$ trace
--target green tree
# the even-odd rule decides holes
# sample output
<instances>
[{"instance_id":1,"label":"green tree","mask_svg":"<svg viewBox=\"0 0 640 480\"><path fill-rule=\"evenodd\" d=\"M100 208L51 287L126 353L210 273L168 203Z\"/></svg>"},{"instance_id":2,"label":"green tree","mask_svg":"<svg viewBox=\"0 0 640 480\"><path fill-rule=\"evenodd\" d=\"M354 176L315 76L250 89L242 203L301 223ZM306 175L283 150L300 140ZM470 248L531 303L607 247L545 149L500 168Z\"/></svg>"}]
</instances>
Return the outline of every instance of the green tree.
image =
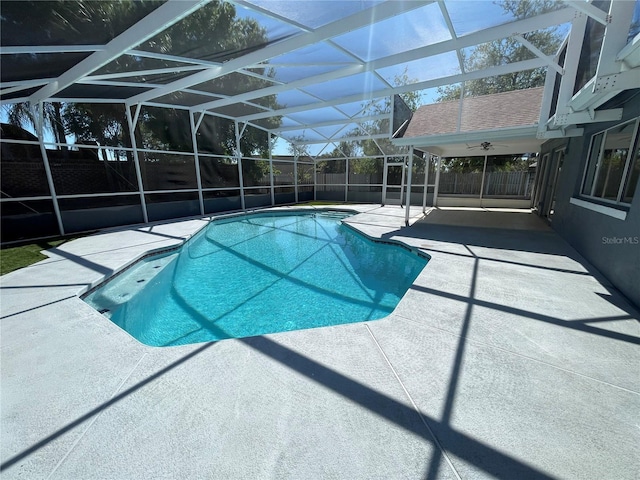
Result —
<instances>
[{"instance_id":1,"label":"green tree","mask_svg":"<svg viewBox=\"0 0 640 480\"><path fill-rule=\"evenodd\" d=\"M65 130L76 137L77 143L89 143L96 142L103 146L121 146L130 147L131 143L128 124L125 111L125 106L121 104L77 104L64 104L63 118Z\"/></svg>"},{"instance_id":2,"label":"green tree","mask_svg":"<svg viewBox=\"0 0 640 480\"><path fill-rule=\"evenodd\" d=\"M64 124L62 114L62 108L60 103L47 102L43 104L44 128L50 130L53 134L56 143L66 143ZM36 121L34 117L34 112L27 103L6 104L2 107L6 114L9 123L17 126L24 127L32 126L35 130L36 125Z\"/></svg>"},{"instance_id":3,"label":"green tree","mask_svg":"<svg viewBox=\"0 0 640 480\"><path fill-rule=\"evenodd\" d=\"M464 70L470 72L531 59L536 57L530 50L516 39L510 37L478 45L470 53L462 51ZM477 96L528 88L543 86L545 81L546 67L541 68L467 81L464 86L464 92L466 96ZM501 0L499 3L506 13L511 15L518 20L559 8L561 3L554 0ZM562 39L553 28L524 33L522 37L529 41L547 55L554 55L559 47ZM461 84L438 87L438 101L459 100L461 92Z\"/></svg>"},{"instance_id":4,"label":"green tree","mask_svg":"<svg viewBox=\"0 0 640 480\"><path fill-rule=\"evenodd\" d=\"M299 135L291 138L291 140L288 144L287 148L290 154L291 155L296 158L305 157L310 157L309 146L306 144L304 144L305 139L304 136Z\"/></svg>"},{"instance_id":5,"label":"green tree","mask_svg":"<svg viewBox=\"0 0 640 480\"><path fill-rule=\"evenodd\" d=\"M350 162L350 172L357 174L364 174L373 175L378 174L382 175L383 162L383 158L379 157L370 157L368 158L363 158L355 159Z\"/></svg>"},{"instance_id":6,"label":"green tree","mask_svg":"<svg viewBox=\"0 0 640 480\"><path fill-rule=\"evenodd\" d=\"M36 1L22 2L2 1L2 45L50 44L72 35L92 39L92 43L106 43L157 7L158 1L144 1L123 0L104 2L89 0L74 2L58 0L47 2ZM268 43L267 30L252 18L239 18L233 4L220 0L214 0L137 47L144 51L222 62L243 54ZM46 103L45 108L45 120L59 142L65 142L65 133L74 135L81 143L97 142L103 145L130 143L126 118L119 107L90 104L72 104ZM136 131L138 146L170 150L191 150L191 139L187 117L177 110L144 108ZM154 69L175 67L177 62L131 55L122 55L94 73L101 74L131 72L130 80L143 84L147 82L167 83L185 75L185 73L153 74ZM232 73L194 86L196 90L228 96L271 85L268 81L257 77ZM219 117L212 128L216 135L223 138L217 145L222 146L225 154L233 155L236 147L234 123ZM262 135L249 130L242 136L240 148L244 155L267 156L269 147ZM17 124L33 123L30 111L21 104L9 106L9 119ZM175 92L161 99L164 103L180 103L187 94ZM277 107L276 96L270 96L257 100L265 107ZM279 117L266 120L264 128L273 128L279 124ZM34 31L26 26L35 23L42 27ZM253 69L254 73L269 75L264 69ZM186 133L176 133L176 125Z\"/></svg>"},{"instance_id":7,"label":"green tree","mask_svg":"<svg viewBox=\"0 0 640 480\"><path fill-rule=\"evenodd\" d=\"M354 149L354 143L349 141L340 141L333 149L320 155L319 154L319 158L346 158L356 156L356 153Z\"/></svg>"},{"instance_id":8,"label":"green tree","mask_svg":"<svg viewBox=\"0 0 640 480\"><path fill-rule=\"evenodd\" d=\"M125 0L104 2L87 0L75 2L65 0L41 1L22 1L3 1L0 19L2 45L45 45L68 44L70 36L81 38L91 44L99 44L106 43L159 6L156 1L137 1ZM51 131L57 144L66 142L65 131L64 104L47 101L44 105L44 127ZM7 110L9 121L18 126L35 125L32 113L26 104L19 103L8 105ZM32 65L41 65L47 75L49 66L55 70L57 66L47 53L16 55L18 62L23 61L33 69Z\"/></svg>"},{"instance_id":9,"label":"green tree","mask_svg":"<svg viewBox=\"0 0 640 480\"><path fill-rule=\"evenodd\" d=\"M391 127L390 123L388 119L376 120L363 123L360 128L354 129L348 132L347 136L358 136L383 134L388 135L384 138L368 138L361 140L340 142L353 154L356 154L373 157L383 154L395 154L400 153L398 148L392 144L389 135ZM373 116L387 114L391 111L393 107L392 102L394 97L386 97L382 100L374 99L363 105L363 112L365 116L369 115ZM399 95L402 99L413 112L422 104L422 96L420 91L409 91ZM392 83L395 86L400 86L409 85L417 80L409 78L406 66L404 70L401 74L395 74ZM346 147L347 142L350 146Z\"/></svg>"},{"instance_id":10,"label":"green tree","mask_svg":"<svg viewBox=\"0 0 640 480\"><path fill-rule=\"evenodd\" d=\"M479 156L473 157L461 157L441 158L441 167L443 172L470 173L482 173L484 165L484 156L480 157Z\"/></svg>"},{"instance_id":11,"label":"green tree","mask_svg":"<svg viewBox=\"0 0 640 480\"><path fill-rule=\"evenodd\" d=\"M156 9L159 5L157 1L141 0L137 1L127 0L105 1L83 0L71 2L67 0L2 0L1 33L3 45L43 45L70 44L72 38L81 38L89 44L104 44Z\"/></svg>"}]
</instances>

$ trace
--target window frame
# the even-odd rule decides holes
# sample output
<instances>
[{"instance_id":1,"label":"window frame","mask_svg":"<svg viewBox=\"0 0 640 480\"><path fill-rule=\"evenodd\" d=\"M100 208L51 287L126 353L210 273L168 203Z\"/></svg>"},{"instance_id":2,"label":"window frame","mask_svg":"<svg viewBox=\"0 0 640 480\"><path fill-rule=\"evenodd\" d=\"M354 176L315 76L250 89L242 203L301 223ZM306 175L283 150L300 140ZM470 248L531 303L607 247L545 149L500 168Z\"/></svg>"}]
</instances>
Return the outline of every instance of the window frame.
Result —
<instances>
[{"instance_id":1,"label":"window frame","mask_svg":"<svg viewBox=\"0 0 640 480\"><path fill-rule=\"evenodd\" d=\"M628 209L631 204L623 201L623 197L629 178L632 161L635 159L636 151L640 145L638 144L640 132L640 117L636 117L608 128L594 133L591 136L587 153L587 160L584 167L582 180L580 186L579 197L595 203L601 203L620 208ZM603 159L606 149L606 145L608 132L628 124L634 124L630 142L618 188L615 200L595 195L600 171L603 165ZM593 174L590 180L590 185L586 185L590 168L593 164L594 159L592 150L597 137L602 135L602 138L598 146L599 150L597 156ZM583 193L588 188L589 193Z\"/></svg>"}]
</instances>

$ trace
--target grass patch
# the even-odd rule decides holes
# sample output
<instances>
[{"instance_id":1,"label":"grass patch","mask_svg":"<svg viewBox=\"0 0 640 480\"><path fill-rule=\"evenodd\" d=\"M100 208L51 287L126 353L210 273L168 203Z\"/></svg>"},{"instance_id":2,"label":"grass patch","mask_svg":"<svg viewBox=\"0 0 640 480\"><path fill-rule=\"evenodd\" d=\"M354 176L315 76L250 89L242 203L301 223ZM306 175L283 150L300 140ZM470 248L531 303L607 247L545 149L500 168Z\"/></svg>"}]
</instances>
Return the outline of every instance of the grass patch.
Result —
<instances>
[{"instance_id":1,"label":"grass patch","mask_svg":"<svg viewBox=\"0 0 640 480\"><path fill-rule=\"evenodd\" d=\"M47 258L49 258L40 252L43 250L53 248L72 240L80 237L69 237L57 238L49 240L43 240L32 243L29 243L17 246L2 247L0 251L0 276L16 270L27 266Z\"/></svg>"}]
</instances>

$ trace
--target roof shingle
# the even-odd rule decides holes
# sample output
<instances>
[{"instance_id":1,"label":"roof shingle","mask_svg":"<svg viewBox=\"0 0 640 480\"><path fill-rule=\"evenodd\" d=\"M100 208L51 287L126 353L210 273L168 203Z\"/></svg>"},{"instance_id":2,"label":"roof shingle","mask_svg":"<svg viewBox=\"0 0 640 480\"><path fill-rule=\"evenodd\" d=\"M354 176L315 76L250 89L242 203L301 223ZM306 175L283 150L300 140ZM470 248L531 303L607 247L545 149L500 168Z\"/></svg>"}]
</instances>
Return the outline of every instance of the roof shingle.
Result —
<instances>
[{"instance_id":1,"label":"roof shingle","mask_svg":"<svg viewBox=\"0 0 640 480\"><path fill-rule=\"evenodd\" d=\"M537 125L539 118L543 92L543 87L512 91L476 97L466 97L463 102L460 132L465 132ZM432 135L456 133L459 110L459 101L455 100L421 106L414 114L403 137L419 137Z\"/></svg>"}]
</instances>

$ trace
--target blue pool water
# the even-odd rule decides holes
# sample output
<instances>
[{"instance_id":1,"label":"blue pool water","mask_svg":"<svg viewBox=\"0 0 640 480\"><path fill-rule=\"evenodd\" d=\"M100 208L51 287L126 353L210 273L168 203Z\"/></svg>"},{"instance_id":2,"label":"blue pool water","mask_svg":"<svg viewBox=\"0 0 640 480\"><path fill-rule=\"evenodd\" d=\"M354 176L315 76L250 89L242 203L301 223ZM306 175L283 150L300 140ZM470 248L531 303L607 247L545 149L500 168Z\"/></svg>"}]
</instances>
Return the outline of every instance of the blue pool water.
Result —
<instances>
[{"instance_id":1,"label":"blue pool water","mask_svg":"<svg viewBox=\"0 0 640 480\"><path fill-rule=\"evenodd\" d=\"M427 259L401 246L371 241L340 222L349 214L342 212L293 213L261 213L213 221L179 249L148 257L89 294L84 300L143 343L154 346L178 345L378 319L389 314L426 264Z\"/></svg>"}]
</instances>

